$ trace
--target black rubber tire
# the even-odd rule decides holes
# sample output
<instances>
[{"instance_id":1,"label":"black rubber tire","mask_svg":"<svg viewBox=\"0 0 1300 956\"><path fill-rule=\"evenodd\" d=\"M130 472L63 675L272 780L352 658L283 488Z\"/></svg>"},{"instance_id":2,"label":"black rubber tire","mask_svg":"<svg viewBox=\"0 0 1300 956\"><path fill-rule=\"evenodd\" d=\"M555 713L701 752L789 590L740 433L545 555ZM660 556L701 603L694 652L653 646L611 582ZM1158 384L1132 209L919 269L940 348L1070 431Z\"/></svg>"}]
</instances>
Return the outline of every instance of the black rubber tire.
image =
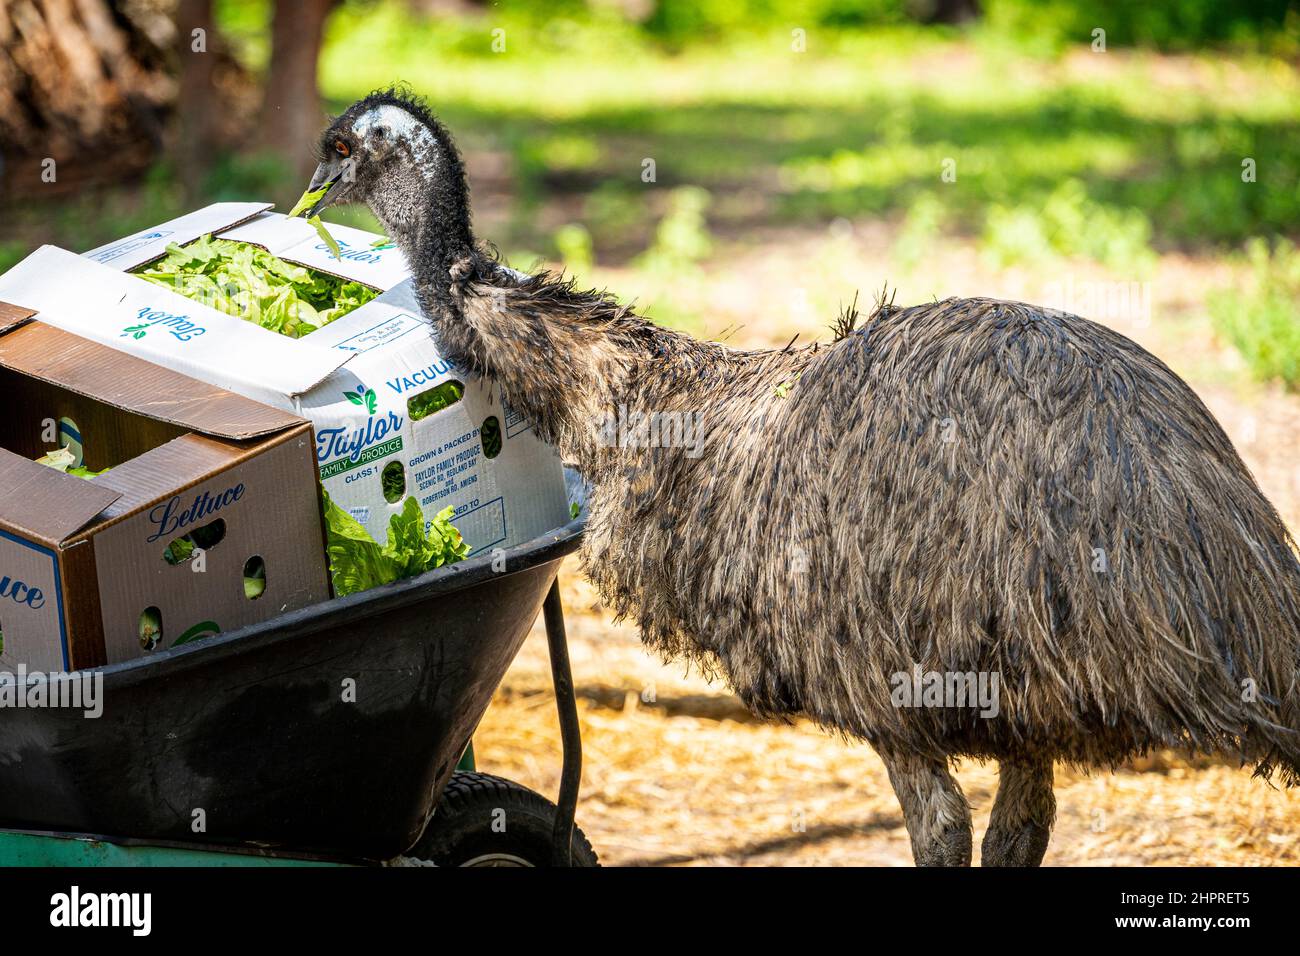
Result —
<instances>
[{"instance_id":1,"label":"black rubber tire","mask_svg":"<svg viewBox=\"0 0 1300 956\"><path fill-rule=\"evenodd\" d=\"M453 773L423 834L407 855L443 866L523 866L546 867L551 865L552 831L557 810L555 804L535 792L512 781L484 773L458 771ZM599 867L597 855L581 830L575 824L572 842L571 865L579 867Z\"/></svg>"}]
</instances>

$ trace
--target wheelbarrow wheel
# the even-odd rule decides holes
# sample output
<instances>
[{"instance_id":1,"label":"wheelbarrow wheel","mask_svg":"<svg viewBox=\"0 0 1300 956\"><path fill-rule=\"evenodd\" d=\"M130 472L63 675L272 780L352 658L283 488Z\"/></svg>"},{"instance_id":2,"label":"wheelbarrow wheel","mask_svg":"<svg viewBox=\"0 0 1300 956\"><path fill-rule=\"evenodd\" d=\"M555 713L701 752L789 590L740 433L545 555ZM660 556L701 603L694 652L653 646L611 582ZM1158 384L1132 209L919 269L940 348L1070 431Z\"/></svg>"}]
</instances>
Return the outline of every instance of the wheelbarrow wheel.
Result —
<instances>
[{"instance_id":1,"label":"wheelbarrow wheel","mask_svg":"<svg viewBox=\"0 0 1300 956\"><path fill-rule=\"evenodd\" d=\"M544 867L552 864L552 835L557 809L554 803L537 793L512 781L485 773L456 771L444 791L433 816L420 839L407 855L433 862L440 866L505 866ZM599 867L597 855L581 830L575 824L571 846L571 865L581 867Z\"/></svg>"}]
</instances>

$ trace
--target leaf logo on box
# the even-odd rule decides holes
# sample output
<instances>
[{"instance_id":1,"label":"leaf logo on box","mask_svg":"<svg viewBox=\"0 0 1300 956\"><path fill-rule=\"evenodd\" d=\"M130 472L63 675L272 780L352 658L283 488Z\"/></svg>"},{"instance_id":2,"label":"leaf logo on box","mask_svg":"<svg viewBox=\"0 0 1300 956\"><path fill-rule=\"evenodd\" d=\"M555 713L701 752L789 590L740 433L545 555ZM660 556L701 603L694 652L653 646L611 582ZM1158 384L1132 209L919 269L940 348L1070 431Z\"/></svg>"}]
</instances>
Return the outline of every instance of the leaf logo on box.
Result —
<instances>
[{"instance_id":1,"label":"leaf logo on box","mask_svg":"<svg viewBox=\"0 0 1300 956\"><path fill-rule=\"evenodd\" d=\"M137 318L142 321L125 327L119 337L143 338L152 327L163 327L172 335L181 341L187 341L205 334L207 330L199 324L194 322L186 315L172 314L146 305L138 311Z\"/></svg>"},{"instance_id":2,"label":"leaf logo on box","mask_svg":"<svg viewBox=\"0 0 1300 956\"><path fill-rule=\"evenodd\" d=\"M342 427L317 429L317 448L318 462L339 456L344 456L321 469L322 479L401 450L403 446L401 436L388 437L401 429L404 419L389 411L385 417L368 417L364 427L353 430L350 434Z\"/></svg>"},{"instance_id":3,"label":"leaf logo on box","mask_svg":"<svg viewBox=\"0 0 1300 956\"><path fill-rule=\"evenodd\" d=\"M342 394L353 404L365 407L370 415L375 415L377 408L377 396L374 390L367 388L364 384L360 384L355 391L347 391Z\"/></svg>"},{"instance_id":4,"label":"leaf logo on box","mask_svg":"<svg viewBox=\"0 0 1300 956\"><path fill-rule=\"evenodd\" d=\"M245 486L242 482L215 496L206 491L196 497L187 509L181 511L180 496L174 496L169 502L155 506L149 513L150 520L156 527L155 533L146 538L147 543L161 539L176 537L178 531L207 517L240 500L245 492Z\"/></svg>"},{"instance_id":5,"label":"leaf logo on box","mask_svg":"<svg viewBox=\"0 0 1300 956\"><path fill-rule=\"evenodd\" d=\"M32 587L17 579L6 576L0 576L0 598L8 598L18 605L27 607L37 611L45 605L45 596L40 588Z\"/></svg>"},{"instance_id":6,"label":"leaf logo on box","mask_svg":"<svg viewBox=\"0 0 1300 956\"><path fill-rule=\"evenodd\" d=\"M320 468L320 476L323 480L401 450L404 442L398 434L406 420L390 410L383 416L377 416L377 393L362 383L356 389L343 392L343 396L352 404L365 408L369 413L364 426L350 430L344 427L326 428L318 427L316 431L318 462L333 460Z\"/></svg>"}]
</instances>

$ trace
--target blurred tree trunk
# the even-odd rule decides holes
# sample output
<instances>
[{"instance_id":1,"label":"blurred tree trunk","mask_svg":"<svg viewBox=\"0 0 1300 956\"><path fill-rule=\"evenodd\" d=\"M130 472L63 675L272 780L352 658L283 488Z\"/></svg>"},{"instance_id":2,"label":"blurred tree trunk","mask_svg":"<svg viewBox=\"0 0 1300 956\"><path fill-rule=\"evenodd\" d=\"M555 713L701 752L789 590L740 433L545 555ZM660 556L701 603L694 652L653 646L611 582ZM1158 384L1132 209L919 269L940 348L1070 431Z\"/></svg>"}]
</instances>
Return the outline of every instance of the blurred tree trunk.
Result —
<instances>
[{"instance_id":1,"label":"blurred tree trunk","mask_svg":"<svg viewBox=\"0 0 1300 956\"><path fill-rule=\"evenodd\" d=\"M980 14L979 0L914 0L913 7L915 17L925 23L938 23L957 24L977 19Z\"/></svg>"},{"instance_id":2,"label":"blurred tree trunk","mask_svg":"<svg viewBox=\"0 0 1300 956\"><path fill-rule=\"evenodd\" d=\"M178 179L191 203L202 199L208 176L217 160L246 146L261 100L260 91L253 76L247 72L216 29L212 0L177 0L175 7L174 38L171 44L173 61L178 81L171 153Z\"/></svg>"},{"instance_id":3,"label":"blurred tree trunk","mask_svg":"<svg viewBox=\"0 0 1300 956\"><path fill-rule=\"evenodd\" d=\"M175 158L178 177L190 201L197 198L214 154L221 145L217 119L223 107L216 96L215 75L216 58L209 52L208 44L215 40L211 0L180 0L176 16L176 51L179 64L179 82Z\"/></svg>"},{"instance_id":4,"label":"blurred tree trunk","mask_svg":"<svg viewBox=\"0 0 1300 956\"><path fill-rule=\"evenodd\" d=\"M329 13L336 5L336 0L277 0L273 16L271 57L261 118L261 139L268 148L275 150L297 175L304 176L314 168L314 147L326 120L318 88L318 63L325 22Z\"/></svg>"},{"instance_id":5,"label":"blurred tree trunk","mask_svg":"<svg viewBox=\"0 0 1300 956\"><path fill-rule=\"evenodd\" d=\"M9 193L73 188L81 183L119 178L146 168L161 147L163 116L176 91L168 71L165 37L169 35L165 17L148 13L136 14L144 19L132 20L118 0L3 0L0 4L0 159L4 164L0 188Z\"/></svg>"}]
</instances>

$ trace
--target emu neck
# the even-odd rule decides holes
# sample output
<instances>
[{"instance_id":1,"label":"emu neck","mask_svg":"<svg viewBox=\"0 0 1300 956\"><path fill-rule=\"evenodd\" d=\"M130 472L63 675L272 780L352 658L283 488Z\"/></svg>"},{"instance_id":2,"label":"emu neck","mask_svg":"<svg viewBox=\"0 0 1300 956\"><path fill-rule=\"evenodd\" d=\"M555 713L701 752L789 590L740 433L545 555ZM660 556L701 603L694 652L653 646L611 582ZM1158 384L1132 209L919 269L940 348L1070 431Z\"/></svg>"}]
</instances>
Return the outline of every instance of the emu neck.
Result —
<instances>
[{"instance_id":1,"label":"emu neck","mask_svg":"<svg viewBox=\"0 0 1300 956\"><path fill-rule=\"evenodd\" d=\"M419 168L419 187L402 190L408 199L419 193L421 201L400 203L393 222L385 221L412 268L422 309L434 326L440 350L455 366L494 382L506 403L526 416L540 435L591 477L619 463L621 450L611 438L620 416L685 411L699 415L744 368L764 378L782 374L793 358L785 353L745 353L660 328L602 293L577 291L572 284L549 275L519 276L474 247L463 168L451 142L442 137L434 169Z\"/></svg>"},{"instance_id":2,"label":"emu neck","mask_svg":"<svg viewBox=\"0 0 1300 956\"><path fill-rule=\"evenodd\" d=\"M479 256L472 265L478 275L452 287L461 317L440 322L439 344L452 361L492 380L500 387L504 401L531 420L539 435L559 448L563 456L592 478L618 463L621 454L611 430L621 416L681 410L700 411L748 354L654 326L603 294L576 292L569 284L545 275L519 279L498 265Z\"/></svg>"},{"instance_id":3,"label":"emu neck","mask_svg":"<svg viewBox=\"0 0 1300 956\"><path fill-rule=\"evenodd\" d=\"M376 190L371 206L403 253L429 301L423 303L430 318L437 321L454 310L450 290L453 265L471 255L474 245L470 222L468 189L461 160L443 130L430 132L437 146L419 152L419 157L392 175L390 182Z\"/></svg>"},{"instance_id":4,"label":"emu neck","mask_svg":"<svg viewBox=\"0 0 1300 956\"><path fill-rule=\"evenodd\" d=\"M459 223L453 218L455 209L433 182L425 190L416 214L411 221L384 222L385 226L405 257L421 287L422 298L426 292L430 300L423 303L430 318L437 321L453 309L451 297L451 271L454 264L469 255L473 242L467 223Z\"/></svg>"}]
</instances>

